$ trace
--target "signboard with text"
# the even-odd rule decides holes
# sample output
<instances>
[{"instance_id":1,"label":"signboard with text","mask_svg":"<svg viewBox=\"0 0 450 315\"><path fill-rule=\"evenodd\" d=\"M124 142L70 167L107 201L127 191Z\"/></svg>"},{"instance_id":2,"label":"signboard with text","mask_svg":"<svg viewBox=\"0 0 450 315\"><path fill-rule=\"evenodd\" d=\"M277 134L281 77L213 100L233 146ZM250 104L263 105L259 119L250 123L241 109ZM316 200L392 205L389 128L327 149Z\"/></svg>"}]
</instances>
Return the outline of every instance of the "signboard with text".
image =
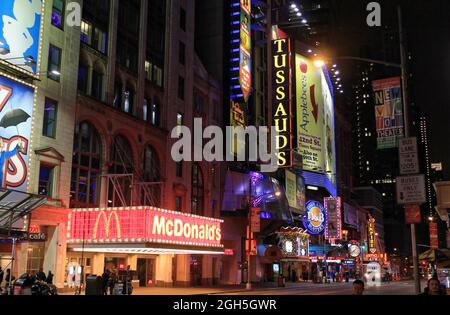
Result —
<instances>
[{"instance_id":1,"label":"signboard with text","mask_svg":"<svg viewBox=\"0 0 450 315\"><path fill-rule=\"evenodd\" d=\"M417 138L403 138L399 140L399 154L400 170L400 174L403 175L416 174L420 172L419 167L418 157Z\"/></svg>"},{"instance_id":2,"label":"signboard with text","mask_svg":"<svg viewBox=\"0 0 450 315\"><path fill-rule=\"evenodd\" d=\"M240 68L239 79L245 102L247 102L250 95L252 82L251 72L252 66L251 49L251 0L240 0L240 64Z\"/></svg>"},{"instance_id":3,"label":"signboard with text","mask_svg":"<svg viewBox=\"0 0 450 315\"><path fill-rule=\"evenodd\" d=\"M325 228L325 239L342 239L341 222L341 197L334 198L330 198L324 198L324 204L326 211L327 222Z\"/></svg>"},{"instance_id":4,"label":"signboard with text","mask_svg":"<svg viewBox=\"0 0 450 315\"><path fill-rule=\"evenodd\" d=\"M397 177L396 182L396 187L397 203L401 205L408 204L422 204L426 202L425 179L424 175L413 175L409 176L405 176Z\"/></svg>"},{"instance_id":5,"label":"signboard with text","mask_svg":"<svg viewBox=\"0 0 450 315\"><path fill-rule=\"evenodd\" d=\"M370 218L368 224L368 250L369 254L375 254L377 253L375 236L375 220L374 218Z\"/></svg>"},{"instance_id":6,"label":"signboard with text","mask_svg":"<svg viewBox=\"0 0 450 315\"><path fill-rule=\"evenodd\" d=\"M407 205L409 206L405 206L405 218L406 224L418 224L421 222L421 218L420 207L419 205Z\"/></svg>"},{"instance_id":7,"label":"signboard with text","mask_svg":"<svg viewBox=\"0 0 450 315\"><path fill-rule=\"evenodd\" d=\"M438 235L438 228L437 223L433 222L431 222L429 223L430 241L430 247L433 248L439 248Z\"/></svg>"},{"instance_id":8,"label":"signboard with text","mask_svg":"<svg viewBox=\"0 0 450 315\"><path fill-rule=\"evenodd\" d=\"M400 77L396 77L374 81L372 84L374 93L377 137L377 148L382 149L397 148L399 139L404 135L403 109L401 89L401 82Z\"/></svg>"}]
</instances>

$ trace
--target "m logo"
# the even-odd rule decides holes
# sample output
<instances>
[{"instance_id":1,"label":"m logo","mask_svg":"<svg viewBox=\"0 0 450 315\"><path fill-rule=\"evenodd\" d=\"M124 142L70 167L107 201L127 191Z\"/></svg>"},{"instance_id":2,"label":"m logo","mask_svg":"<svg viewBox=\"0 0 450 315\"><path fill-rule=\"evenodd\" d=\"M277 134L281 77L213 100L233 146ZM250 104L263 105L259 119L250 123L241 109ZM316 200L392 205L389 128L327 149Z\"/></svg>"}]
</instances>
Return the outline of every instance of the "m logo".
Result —
<instances>
[{"instance_id":1,"label":"m logo","mask_svg":"<svg viewBox=\"0 0 450 315\"><path fill-rule=\"evenodd\" d=\"M92 239L121 239L121 229L119 217L116 211L108 211L109 215L104 211L102 210L98 213L94 227L93 235ZM111 220L114 215L115 221L115 229L111 229ZM100 230L100 234L98 230L102 218L104 223L103 226L103 230Z\"/></svg>"}]
</instances>

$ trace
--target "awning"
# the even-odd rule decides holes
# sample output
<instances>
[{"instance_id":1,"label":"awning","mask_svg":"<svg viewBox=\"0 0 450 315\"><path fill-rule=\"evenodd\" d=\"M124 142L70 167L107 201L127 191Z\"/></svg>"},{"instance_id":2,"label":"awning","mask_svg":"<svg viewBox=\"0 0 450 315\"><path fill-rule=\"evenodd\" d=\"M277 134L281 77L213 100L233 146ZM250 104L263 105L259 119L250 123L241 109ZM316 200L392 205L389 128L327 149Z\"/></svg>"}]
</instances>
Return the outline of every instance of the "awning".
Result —
<instances>
[{"instance_id":1,"label":"awning","mask_svg":"<svg viewBox=\"0 0 450 315\"><path fill-rule=\"evenodd\" d=\"M47 198L45 197L17 191L9 190L0 191L0 237L7 237L16 236L28 230L29 216L33 210L37 208L46 202Z\"/></svg>"},{"instance_id":2,"label":"awning","mask_svg":"<svg viewBox=\"0 0 450 315\"><path fill-rule=\"evenodd\" d=\"M430 249L426 251L419 255L419 260L426 260L434 262L437 261L441 261L450 259L450 250L448 249Z\"/></svg>"}]
</instances>

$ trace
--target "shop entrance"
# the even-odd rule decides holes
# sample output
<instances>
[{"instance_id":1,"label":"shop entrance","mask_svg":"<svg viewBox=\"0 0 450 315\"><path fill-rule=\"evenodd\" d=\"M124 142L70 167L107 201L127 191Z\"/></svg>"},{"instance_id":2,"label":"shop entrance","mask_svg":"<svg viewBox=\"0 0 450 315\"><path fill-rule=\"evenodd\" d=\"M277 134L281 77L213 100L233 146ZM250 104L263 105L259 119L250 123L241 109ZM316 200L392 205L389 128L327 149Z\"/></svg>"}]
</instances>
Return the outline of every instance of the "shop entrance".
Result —
<instances>
[{"instance_id":1,"label":"shop entrance","mask_svg":"<svg viewBox=\"0 0 450 315\"><path fill-rule=\"evenodd\" d=\"M142 287L150 287L155 285L156 284L155 277L155 266L156 266L154 258L138 258L137 261L137 271L139 282L139 286Z\"/></svg>"}]
</instances>

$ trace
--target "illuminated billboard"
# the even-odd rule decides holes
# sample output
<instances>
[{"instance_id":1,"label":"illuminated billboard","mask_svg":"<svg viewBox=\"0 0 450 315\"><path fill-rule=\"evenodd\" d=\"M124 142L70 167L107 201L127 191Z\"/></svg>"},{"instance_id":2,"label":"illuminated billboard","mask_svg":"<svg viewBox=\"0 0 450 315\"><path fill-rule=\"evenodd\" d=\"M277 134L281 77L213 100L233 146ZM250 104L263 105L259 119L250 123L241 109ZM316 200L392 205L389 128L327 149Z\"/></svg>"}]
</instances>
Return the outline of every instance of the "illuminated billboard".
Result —
<instances>
[{"instance_id":1,"label":"illuminated billboard","mask_svg":"<svg viewBox=\"0 0 450 315\"><path fill-rule=\"evenodd\" d=\"M0 189L10 189L25 192L27 192L28 167L31 150L30 145L31 139L32 119L35 91L33 87L0 75Z\"/></svg>"},{"instance_id":2,"label":"illuminated billboard","mask_svg":"<svg viewBox=\"0 0 450 315\"><path fill-rule=\"evenodd\" d=\"M252 78L251 77L251 66L252 62L251 57L251 0L240 0L240 63L239 80L243 94L245 102L247 102L251 91Z\"/></svg>"},{"instance_id":3,"label":"illuminated billboard","mask_svg":"<svg viewBox=\"0 0 450 315\"><path fill-rule=\"evenodd\" d=\"M298 150L302 156L303 160L303 169L307 171L325 174L332 186L335 186L336 180L335 119L333 95L331 89L331 85L326 68L322 68L316 67L310 59L296 53L295 62L296 83L297 139Z\"/></svg>"},{"instance_id":4,"label":"illuminated billboard","mask_svg":"<svg viewBox=\"0 0 450 315\"><path fill-rule=\"evenodd\" d=\"M298 211L303 214L305 213L305 188L304 179L300 176L290 171L286 170L285 172L286 190L286 196L290 207Z\"/></svg>"},{"instance_id":5,"label":"illuminated billboard","mask_svg":"<svg viewBox=\"0 0 450 315\"><path fill-rule=\"evenodd\" d=\"M272 104L272 109L273 123L277 133L275 137L276 138L275 145L278 151L277 156L277 165L280 167L292 167L292 146L291 99L291 95L290 50L290 43L289 39L278 39L273 41L272 40L273 74L272 79L273 83Z\"/></svg>"},{"instance_id":6,"label":"illuminated billboard","mask_svg":"<svg viewBox=\"0 0 450 315\"><path fill-rule=\"evenodd\" d=\"M221 226L222 220L151 207L126 207L124 208L80 209L75 209L69 214L68 225L68 243L80 243L84 241L88 243L150 243L217 248L223 248Z\"/></svg>"},{"instance_id":7,"label":"illuminated billboard","mask_svg":"<svg viewBox=\"0 0 450 315\"><path fill-rule=\"evenodd\" d=\"M40 42L41 24L43 9L43 0L1 0L0 5L0 59L16 66L21 69L29 72L36 73L38 63L40 47Z\"/></svg>"},{"instance_id":8,"label":"illuminated billboard","mask_svg":"<svg viewBox=\"0 0 450 315\"><path fill-rule=\"evenodd\" d=\"M377 137L377 149L386 149L399 147L398 146L399 139L403 137L404 131L404 125L403 110L401 88L401 80L399 76L392 78L374 81L372 83L374 94Z\"/></svg>"},{"instance_id":9,"label":"illuminated billboard","mask_svg":"<svg viewBox=\"0 0 450 315\"><path fill-rule=\"evenodd\" d=\"M306 214L303 218L303 224L310 234L319 234L323 232L325 228L327 218L326 217L326 211L321 203L316 201L309 201L306 205Z\"/></svg>"}]
</instances>

